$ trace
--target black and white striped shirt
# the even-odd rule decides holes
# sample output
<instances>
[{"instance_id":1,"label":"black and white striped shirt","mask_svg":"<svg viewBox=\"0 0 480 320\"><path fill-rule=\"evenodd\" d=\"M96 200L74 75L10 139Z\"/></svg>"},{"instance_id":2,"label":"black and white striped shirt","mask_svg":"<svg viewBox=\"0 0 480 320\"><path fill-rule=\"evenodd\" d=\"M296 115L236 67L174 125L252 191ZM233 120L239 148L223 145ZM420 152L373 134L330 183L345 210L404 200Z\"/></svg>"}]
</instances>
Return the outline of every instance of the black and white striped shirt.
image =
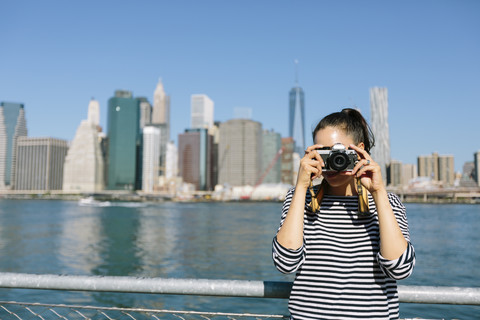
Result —
<instances>
[{"instance_id":1,"label":"black and white striped shirt","mask_svg":"<svg viewBox=\"0 0 480 320\"><path fill-rule=\"evenodd\" d=\"M358 197L340 196L325 196L322 201L320 211L313 214L307 205L305 206L304 223L304 245L297 250L290 250L280 245L275 237L273 241L273 258L276 268L283 273L297 273L290 296L289 309L292 319L399 319L399 307L396 280L407 278L412 273L415 262L414 248L410 243L408 225L405 208L396 195L388 194L390 203L401 230L408 243L407 249L399 259L391 261L381 257L379 250L380 244L378 219L374 199L369 195L370 215L364 216L358 214ZM294 190L293 188L288 193L282 208L281 226L289 209ZM308 193L306 203L311 201Z\"/></svg>"}]
</instances>

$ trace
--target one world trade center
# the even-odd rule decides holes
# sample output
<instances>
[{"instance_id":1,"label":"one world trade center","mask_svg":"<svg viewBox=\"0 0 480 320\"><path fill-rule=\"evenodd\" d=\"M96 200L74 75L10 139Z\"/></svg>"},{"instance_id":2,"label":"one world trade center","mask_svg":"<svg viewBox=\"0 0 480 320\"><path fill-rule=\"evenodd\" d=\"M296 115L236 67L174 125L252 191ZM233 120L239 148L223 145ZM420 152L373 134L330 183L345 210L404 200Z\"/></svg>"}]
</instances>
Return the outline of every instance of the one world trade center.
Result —
<instances>
[{"instance_id":1,"label":"one world trade center","mask_svg":"<svg viewBox=\"0 0 480 320\"><path fill-rule=\"evenodd\" d=\"M304 152L305 146L305 122L304 99L304 93L302 88L298 84L298 72L296 72L296 79L295 86L290 90L289 97L289 136L294 139L295 145L294 152L299 153L302 157ZM299 63L295 60L296 65Z\"/></svg>"}]
</instances>

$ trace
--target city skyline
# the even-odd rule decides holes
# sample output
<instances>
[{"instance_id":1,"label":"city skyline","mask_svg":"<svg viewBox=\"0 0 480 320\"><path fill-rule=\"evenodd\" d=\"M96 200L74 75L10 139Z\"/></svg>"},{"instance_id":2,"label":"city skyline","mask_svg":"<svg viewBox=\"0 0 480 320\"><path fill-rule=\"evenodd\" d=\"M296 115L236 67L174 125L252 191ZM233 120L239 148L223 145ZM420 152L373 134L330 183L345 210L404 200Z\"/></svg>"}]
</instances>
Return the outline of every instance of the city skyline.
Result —
<instances>
[{"instance_id":1,"label":"city skyline","mask_svg":"<svg viewBox=\"0 0 480 320\"><path fill-rule=\"evenodd\" d=\"M0 9L6 13L0 24L0 38L4 47L13 48L0 52L0 101L21 103L25 105L29 136L50 136L72 141L79 122L85 118L85 106L92 97L99 101L101 125L106 133L107 101L117 89L131 90L136 97L147 97L151 104L158 79L162 78L165 91L170 98L171 137L174 141L189 125L190 96L202 92L215 101L215 122L232 120L235 107L247 107L253 110L252 120L262 122L264 129L274 129L284 137L288 137L288 91L294 84L294 59L299 60L302 87L306 93L306 144L311 143L310 129L323 116L347 106L358 107L370 122L368 89L376 86L389 88L389 118L392 160L415 164L417 156L434 153L455 155L455 170L460 172L465 161L473 161L473 154L480 149L475 130L480 111L476 94L480 85L479 39L480 21L476 18L480 4L472 1L435 1L391 3L372 1L359 3L351 1L341 4L330 2L262 2L224 3L210 0L206 5L188 1L182 4L159 2L115 6L108 2L101 3L89 2L70 4L54 1L46 5L31 1L26 6L18 2L0 4ZM117 24L118 19L127 21L133 13L143 18L134 25L129 23ZM169 12L159 20L155 12ZM290 14L294 7L300 14L293 18ZM92 23L85 23L84 16L89 16Z\"/></svg>"}]
</instances>

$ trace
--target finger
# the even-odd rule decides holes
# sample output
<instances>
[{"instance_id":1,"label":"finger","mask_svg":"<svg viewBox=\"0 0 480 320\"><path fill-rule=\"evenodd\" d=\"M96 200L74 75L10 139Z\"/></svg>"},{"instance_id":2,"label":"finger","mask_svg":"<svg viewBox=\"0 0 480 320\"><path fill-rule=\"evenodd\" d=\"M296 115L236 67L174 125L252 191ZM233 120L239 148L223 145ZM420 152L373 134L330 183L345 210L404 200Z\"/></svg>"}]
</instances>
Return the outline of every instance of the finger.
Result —
<instances>
[{"instance_id":1,"label":"finger","mask_svg":"<svg viewBox=\"0 0 480 320\"><path fill-rule=\"evenodd\" d=\"M359 171L364 169L364 171L371 170L373 165L370 159L363 159L359 160L352 171L352 174L358 175L360 173Z\"/></svg>"},{"instance_id":2,"label":"finger","mask_svg":"<svg viewBox=\"0 0 480 320\"><path fill-rule=\"evenodd\" d=\"M319 159L316 163L315 169L317 170L316 172L316 176L317 178L321 176L323 172L323 170L325 166L322 159L321 158L320 156Z\"/></svg>"},{"instance_id":3,"label":"finger","mask_svg":"<svg viewBox=\"0 0 480 320\"><path fill-rule=\"evenodd\" d=\"M365 149L360 148L357 146L353 144L350 144L349 147L357 152L358 155L359 153L362 157L360 158L367 159L372 159L368 153Z\"/></svg>"},{"instance_id":4,"label":"finger","mask_svg":"<svg viewBox=\"0 0 480 320\"><path fill-rule=\"evenodd\" d=\"M305 152L304 158L318 161L320 163L320 167L324 167L324 162L322 158L316 150L319 147L313 148L311 148L315 146L313 146L306 149ZM318 146L317 144L316 146Z\"/></svg>"},{"instance_id":5,"label":"finger","mask_svg":"<svg viewBox=\"0 0 480 320\"><path fill-rule=\"evenodd\" d=\"M310 176L311 180L313 180L319 178L321 176L321 172L323 171L316 169L318 168L314 168L312 171L311 175Z\"/></svg>"},{"instance_id":6,"label":"finger","mask_svg":"<svg viewBox=\"0 0 480 320\"><path fill-rule=\"evenodd\" d=\"M302 160L301 166L305 171L310 173L313 169L319 170L320 169L321 171L321 167L320 162L314 159L308 159L308 158Z\"/></svg>"},{"instance_id":7,"label":"finger","mask_svg":"<svg viewBox=\"0 0 480 320\"><path fill-rule=\"evenodd\" d=\"M364 166L362 166L356 173L355 175L358 177L361 177L366 175L368 171L368 168Z\"/></svg>"},{"instance_id":8,"label":"finger","mask_svg":"<svg viewBox=\"0 0 480 320\"><path fill-rule=\"evenodd\" d=\"M318 166L320 170L324 167L325 167L325 164L323 159L317 151L318 150L313 150L315 151L311 152L312 158L313 159L319 163L319 166Z\"/></svg>"},{"instance_id":9,"label":"finger","mask_svg":"<svg viewBox=\"0 0 480 320\"><path fill-rule=\"evenodd\" d=\"M320 149L324 147L323 145L318 144L314 144L314 145L307 147L305 151L305 152L309 151L308 152L312 151L316 149Z\"/></svg>"},{"instance_id":10,"label":"finger","mask_svg":"<svg viewBox=\"0 0 480 320\"><path fill-rule=\"evenodd\" d=\"M319 177L321 174L321 169L319 169L316 167L308 165L306 165L303 169L303 171L305 175L305 177L307 177L312 180Z\"/></svg>"}]
</instances>

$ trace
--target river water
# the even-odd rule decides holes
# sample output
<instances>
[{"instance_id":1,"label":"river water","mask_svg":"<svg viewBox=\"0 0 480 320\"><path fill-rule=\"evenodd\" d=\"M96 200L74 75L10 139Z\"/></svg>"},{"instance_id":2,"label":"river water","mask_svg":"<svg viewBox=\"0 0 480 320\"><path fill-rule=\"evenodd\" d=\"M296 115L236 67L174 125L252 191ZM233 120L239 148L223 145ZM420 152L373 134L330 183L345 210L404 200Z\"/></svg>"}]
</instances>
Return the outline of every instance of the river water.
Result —
<instances>
[{"instance_id":1,"label":"river water","mask_svg":"<svg viewBox=\"0 0 480 320\"><path fill-rule=\"evenodd\" d=\"M274 268L271 257L271 241L279 225L281 203L167 203L117 204L107 207L83 207L72 201L34 200L0 200L0 272L11 272L45 274L99 275L246 280L292 281L293 277L281 274ZM480 205L465 205L406 204L412 241L416 249L417 262L413 275L398 284L417 285L480 287ZM11 289L0 289L0 300L49 303L84 304L110 306L159 308L177 310L287 314L287 300L278 299L223 298L134 294L92 293ZM407 304L401 304L401 317L435 319L480 319L480 307Z\"/></svg>"}]
</instances>

